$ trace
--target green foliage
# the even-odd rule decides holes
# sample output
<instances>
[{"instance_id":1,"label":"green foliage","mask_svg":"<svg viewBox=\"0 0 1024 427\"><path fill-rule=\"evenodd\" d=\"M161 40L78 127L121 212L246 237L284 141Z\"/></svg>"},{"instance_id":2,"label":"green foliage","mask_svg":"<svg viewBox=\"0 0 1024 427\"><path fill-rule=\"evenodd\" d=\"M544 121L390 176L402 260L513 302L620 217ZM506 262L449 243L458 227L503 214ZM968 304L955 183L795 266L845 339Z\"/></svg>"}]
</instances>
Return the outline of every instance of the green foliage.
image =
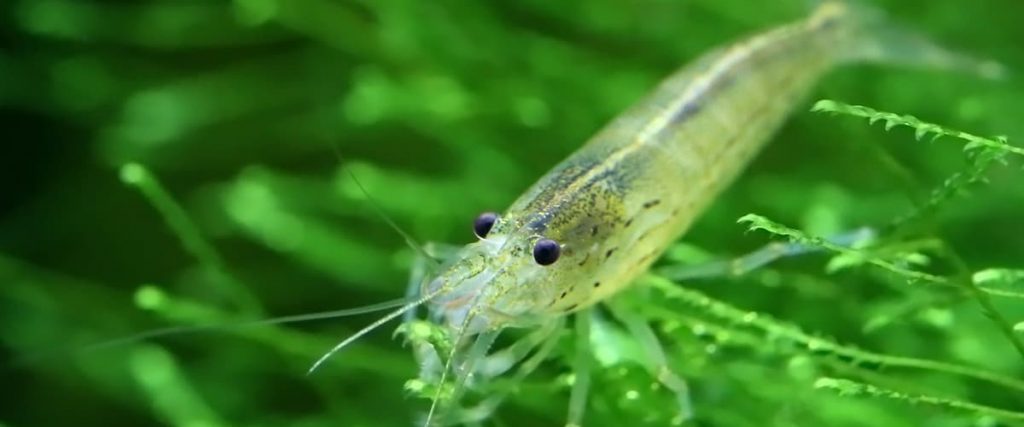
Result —
<instances>
[{"instance_id":1,"label":"green foliage","mask_svg":"<svg viewBox=\"0 0 1024 427\"><path fill-rule=\"evenodd\" d=\"M3 366L8 395L0 405L2 426L409 426L439 389L418 376L411 352L418 339L444 348L448 337L426 323L408 324L395 339L390 325L347 348L311 377L304 372L325 351L375 318L371 315L300 324L251 324L252 319L373 304L403 296L414 253L366 197L420 242L471 242L471 221L480 211L501 210L535 180L678 65L738 37L805 15L805 0L759 3L738 0L511 2L293 0L180 1L16 0L2 3L5 49L0 50L0 97L8 153L0 157L0 192L7 203L0 216L0 340L15 363ZM917 3L892 0L878 2L892 17L959 51L1005 63L1011 77L993 81L952 73L866 65L838 70L818 87L814 96L843 99L1004 138L979 137L913 118L831 101L818 102L815 110L884 123L890 134L857 123L798 113L737 182L660 262L658 271L737 256L768 243L762 234L745 234L735 221L819 250L741 275L674 283L652 273L620 298L651 321L669 352L669 364L689 381L700 426L1022 426L1024 310L1024 240L1020 239L1024 205L1018 141L1024 140L1024 82L1012 74L1024 67L1019 1ZM664 426L674 417L674 400L640 364L641 348L613 320L593 325L595 373L586 426ZM505 397L500 408L484 425L560 425L565 420L574 338L568 331L529 377L502 376L468 398ZM89 345L155 328L215 324L236 326L97 347ZM875 228L878 238L854 247L835 245L824 238L863 226Z\"/></svg>"},{"instance_id":2,"label":"green foliage","mask_svg":"<svg viewBox=\"0 0 1024 427\"><path fill-rule=\"evenodd\" d=\"M815 383L815 388L835 391L841 396L851 396L855 397L862 396L887 398L906 402L912 404L924 404L950 408L970 412L982 417L988 416L1003 419L1020 421L1024 419L1024 413L1007 411L967 402L930 396L912 395L884 389L868 384L859 383L847 380L831 378L819 378Z\"/></svg>"},{"instance_id":3,"label":"green foliage","mask_svg":"<svg viewBox=\"0 0 1024 427\"><path fill-rule=\"evenodd\" d=\"M1024 149L1010 145L1005 137L987 138L976 136L965 132L953 130L935 124L924 122L910 115L902 115L874 110L868 107L840 103L833 100L820 100L812 106L812 111L853 116L867 118L870 124L874 124L879 121L884 122L884 129L888 131L898 126L909 127L913 129L915 139L920 140L929 135L933 141L944 136L960 139L967 142L964 148L965 153L985 148L997 152L1024 155Z\"/></svg>"},{"instance_id":4,"label":"green foliage","mask_svg":"<svg viewBox=\"0 0 1024 427\"><path fill-rule=\"evenodd\" d=\"M1012 327L991 301L990 296L1017 298L1021 294L980 286L987 283L1014 284L1020 280L1020 271L1005 269L990 269L950 276L932 274L914 269L915 265L926 265L929 257L919 252L908 252L904 250L889 250L883 245L863 247L848 247L831 242L825 238L815 237L754 214L748 214L738 219L752 230L761 230L785 238L792 244L813 247L838 254L844 260L837 264L847 267L870 264L901 278L909 284L924 284L959 287L977 300L983 310L1024 358L1024 341L1019 333L1019 323ZM982 181L991 164L1002 160L1005 153L1024 154L1019 148L1009 145L1005 138L993 139L979 137L921 121L911 116L882 112L866 107L849 105L824 99L814 104L813 111L849 115L866 118L872 123L883 120L887 131L898 125L913 128L917 140L930 134L936 139L943 136L951 136L968 142L963 150L975 159L966 171L945 181L928 202L902 218L904 222L921 217L920 211L935 209L968 184ZM979 417L988 416L1018 420L1024 418L1024 412L1014 412L963 401L927 396L914 396L852 381L821 377L815 383L815 388L833 389L843 396L873 396L953 408L973 412ZM1007 384L1001 374L957 366L945 366L928 361L914 361L912 365L959 375L970 376L1017 389L1022 385L1014 381ZM940 254L953 259L954 263L963 264L954 252L940 244ZM801 332L771 325L799 338L805 338ZM835 343L823 346L837 352ZM888 362L888 366L901 366L899 362ZM900 248L900 242L887 244ZM728 311L718 307L719 312Z\"/></svg>"}]
</instances>

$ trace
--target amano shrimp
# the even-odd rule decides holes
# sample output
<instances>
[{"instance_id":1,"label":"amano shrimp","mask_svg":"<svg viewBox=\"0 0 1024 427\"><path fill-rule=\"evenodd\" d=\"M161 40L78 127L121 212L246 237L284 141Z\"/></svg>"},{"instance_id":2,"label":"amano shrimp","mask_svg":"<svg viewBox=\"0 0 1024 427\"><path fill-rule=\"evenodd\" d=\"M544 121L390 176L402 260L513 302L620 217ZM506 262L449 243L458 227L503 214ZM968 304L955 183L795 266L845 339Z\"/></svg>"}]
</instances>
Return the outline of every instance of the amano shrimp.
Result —
<instances>
[{"instance_id":1,"label":"amano shrimp","mask_svg":"<svg viewBox=\"0 0 1024 427\"><path fill-rule=\"evenodd\" d=\"M342 342L315 364L314 369L332 354L382 324L426 305L430 318L450 333L451 351L443 352L429 346L416 348L424 377L441 384L452 380L457 394L466 383L503 374L533 351L541 355L550 339L573 315L579 343L586 345L592 306L608 302L647 270L668 246L682 236L717 195L733 181L826 72L842 64L867 61L896 62L947 68L977 68L977 64L931 45L921 37L887 27L877 15L841 1L825 1L807 18L714 50L670 76L648 96L614 120L578 150L546 174L502 214L483 214L473 224L478 240L459 249L434 276L423 281L414 300ZM679 422L692 416L685 382L669 369L653 335L643 320L613 306L609 309L642 341L651 343L652 375L679 398ZM581 425L586 402L589 356L582 350L570 399L568 425ZM490 351L498 334L506 328L527 328L534 331L506 350ZM440 385L425 424L434 421L441 389Z\"/></svg>"}]
</instances>

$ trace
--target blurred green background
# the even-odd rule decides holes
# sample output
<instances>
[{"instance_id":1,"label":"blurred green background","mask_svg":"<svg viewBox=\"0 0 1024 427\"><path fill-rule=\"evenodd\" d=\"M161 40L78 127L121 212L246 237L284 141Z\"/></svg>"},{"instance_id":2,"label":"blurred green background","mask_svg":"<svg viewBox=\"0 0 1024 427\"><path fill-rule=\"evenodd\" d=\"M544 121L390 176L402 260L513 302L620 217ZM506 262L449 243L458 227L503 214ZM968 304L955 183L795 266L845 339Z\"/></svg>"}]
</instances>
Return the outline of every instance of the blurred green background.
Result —
<instances>
[{"instance_id":1,"label":"blurred green background","mask_svg":"<svg viewBox=\"0 0 1024 427\"><path fill-rule=\"evenodd\" d=\"M258 327L137 342L84 352L82 346L156 327L215 323L362 305L402 296L412 253L369 205L346 171L354 171L385 211L420 240L461 244L472 240L470 222L479 211L504 209L521 191L672 70L719 44L806 15L806 1L674 0L502 1L328 0L7 0L0 7L0 109L4 146L0 160L0 324L4 357L0 426L411 426L427 402L406 395L402 384L416 374L411 352L391 337L392 324L353 346L312 377L303 375L310 362L373 315L284 327ZM701 426L1021 426L1021 421L875 398L844 397L812 387L820 375L849 378L910 393L940 396L1018 411L1024 410L1024 393L962 376L864 363L812 346L790 345L694 306L661 299L650 303L674 367L690 380ZM695 251L731 257L769 242L762 233L746 233L735 219L752 211L821 236L864 225L879 226L907 213L968 162L956 141L915 142L911 130L886 133L859 120L799 112L738 183L720 199L664 264L693 260ZM701 281L686 285L730 305L799 326L810 334L875 352L975 366L1012 380L1024 376L1021 357L975 302L954 291L914 285L868 268L826 274L827 256L809 254L742 278ZM1015 71L1024 69L1024 7L1016 0L910 2L890 0L878 7L945 46L1004 63L1012 72L1007 80L987 81L960 74L876 66L853 66L830 75L814 95L908 114L974 133L1024 140L1024 84ZM1024 177L1017 162L988 173L989 183L915 221L908 238L940 238L957 251L971 270L1024 267ZM666 425L671 416L671 398L608 340L586 425ZM485 424L499 426L562 425L567 400L566 346ZM995 298L996 307L1010 323L1024 321L1021 299ZM936 255L927 270L948 274L949 264ZM339 163L331 146L336 144L347 161Z\"/></svg>"}]
</instances>

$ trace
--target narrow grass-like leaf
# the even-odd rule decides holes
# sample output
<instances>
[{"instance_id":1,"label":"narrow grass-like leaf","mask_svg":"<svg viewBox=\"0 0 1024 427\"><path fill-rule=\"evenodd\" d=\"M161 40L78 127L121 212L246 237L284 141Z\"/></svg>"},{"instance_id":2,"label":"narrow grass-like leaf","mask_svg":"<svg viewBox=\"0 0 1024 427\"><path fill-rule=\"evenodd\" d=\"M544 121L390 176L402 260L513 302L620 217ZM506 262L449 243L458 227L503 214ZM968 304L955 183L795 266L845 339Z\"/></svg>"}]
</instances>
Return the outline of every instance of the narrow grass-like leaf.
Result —
<instances>
[{"instance_id":1,"label":"narrow grass-like leaf","mask_svg":"<svg viewBox=\"0 0 1024 427\"><path fill-rule=\"evenodd\" d=\"M167 225L177 237L187 252L191 254L210 275L214 282L221 286L225 294L247 311L258 311L259 303L229 271L223 258L213 245L204 237L199 229L182 207L147 168L137 163L129 163L121 167L120 176L122 182L139 190L160 214Z\"/></svg>"}]
</instances>

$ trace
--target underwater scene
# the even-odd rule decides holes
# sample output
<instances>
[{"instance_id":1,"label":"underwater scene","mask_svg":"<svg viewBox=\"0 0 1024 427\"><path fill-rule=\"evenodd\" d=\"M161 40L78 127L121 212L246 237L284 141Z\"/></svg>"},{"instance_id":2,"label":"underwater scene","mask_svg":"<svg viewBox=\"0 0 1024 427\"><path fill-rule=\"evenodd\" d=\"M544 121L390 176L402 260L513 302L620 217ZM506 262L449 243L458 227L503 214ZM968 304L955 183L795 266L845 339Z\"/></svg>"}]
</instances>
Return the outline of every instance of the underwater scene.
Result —
<instances>
[{"instance_id":1,"label":"underwater scene","mask_svg":"<svg viewBox=\"0 0 1024 427\"><path fill-rule=\"evenodd\" d=\"M1014 0L777 0L411 1L407 0L7 0L0 7L0 118L4 131L0 178L0 427L465 426L1024 427L1024 4Z\"/></svg>"}]
</instances>

